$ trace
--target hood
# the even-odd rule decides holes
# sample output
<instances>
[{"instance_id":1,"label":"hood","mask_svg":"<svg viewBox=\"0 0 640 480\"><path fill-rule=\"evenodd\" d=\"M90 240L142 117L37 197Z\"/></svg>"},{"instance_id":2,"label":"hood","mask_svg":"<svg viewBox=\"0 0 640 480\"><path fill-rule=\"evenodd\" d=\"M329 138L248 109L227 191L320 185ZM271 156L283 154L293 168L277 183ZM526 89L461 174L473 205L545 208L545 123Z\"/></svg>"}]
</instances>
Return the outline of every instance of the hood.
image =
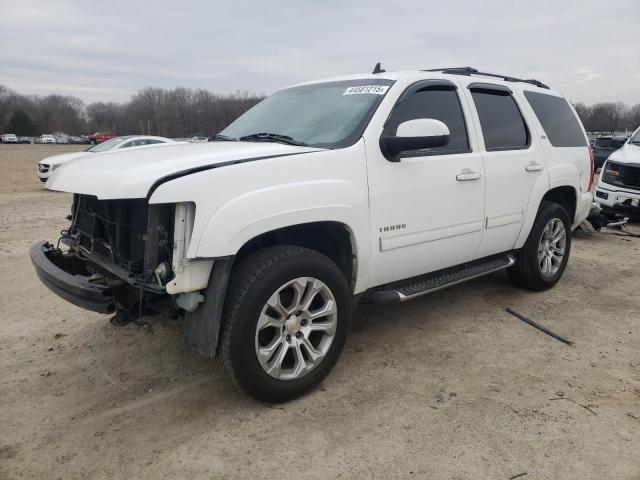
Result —
<instances>
[{"instance_id":1,"label":"hood","mask_svg":"<svg viewBox=\"0 0 640 480\"><path fill-rule=\"evenodd\" d=\"M628 143L625 143L621 148L613 152L608 158L609 160L621 163L636 163L640 164L640 145Z\"/></svg>"},{"instance_id":2,"label":"hood","mask_svg":"<svg viewBox=\"0 0 640 480\"><path fill-rule=\"evenodd\" d=\"M155 183L161 179L194 170L201 170L239 161L260 160L280 156L312 152L322 150L316 148L292 146L278 143L256 142L226 142L222 141L196 144L174 144L156 148L127 149L96 155L85 155L62 168L54 171L45 185L48 189L81 194L94 195L101 199L144 198Z\"/></svg>"},{"instance_id":3,"label":"hood","mask_svg":"<svg viewBox=\"0 0 640 480\"><path fill-rule=\"evenodd\" d=\"M84 155L94 155L85 151L79 151L81 152L76 152L56 155L48 157L38 162L39 164L54 165L59 165L69 161L80 157Z\"/></svg>"}]
</instances>

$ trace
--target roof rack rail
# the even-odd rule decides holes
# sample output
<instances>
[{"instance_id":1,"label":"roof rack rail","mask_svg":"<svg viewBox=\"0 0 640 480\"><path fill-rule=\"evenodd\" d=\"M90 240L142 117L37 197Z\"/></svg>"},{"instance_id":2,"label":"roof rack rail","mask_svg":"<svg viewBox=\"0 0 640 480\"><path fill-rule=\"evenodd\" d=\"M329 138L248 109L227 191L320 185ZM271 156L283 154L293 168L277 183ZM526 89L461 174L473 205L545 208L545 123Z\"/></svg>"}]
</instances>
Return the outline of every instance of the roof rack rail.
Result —
<instances>
[{"instance_id":1,"label":"roof rack rail","mask_svg":"<svg viewBox=\"0 0 640 480\"><path fill-rule=\"evenodd\" d=\"M519 82L531 84L544 89L550 89L547 85L535 79L522 79L504 75L482 72L481 72L474 68L470 67L449 67L445 68L440 68L421 70L424 71L440 72L444 73L458 75L465 75L469 76L474 75L478 75L502 79L502 80L512 82Z\"/></svg>"}]
</instances>

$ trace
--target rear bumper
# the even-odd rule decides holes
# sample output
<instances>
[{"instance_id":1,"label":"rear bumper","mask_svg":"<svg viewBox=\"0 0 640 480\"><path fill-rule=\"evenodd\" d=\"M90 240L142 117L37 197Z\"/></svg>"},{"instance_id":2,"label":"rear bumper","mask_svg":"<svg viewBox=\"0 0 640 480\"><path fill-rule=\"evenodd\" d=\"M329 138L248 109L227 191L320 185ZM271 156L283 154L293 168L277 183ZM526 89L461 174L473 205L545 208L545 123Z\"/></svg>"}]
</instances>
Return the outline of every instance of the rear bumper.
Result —
<instances>
[{"instance_id":1,"label":"rear bumper","mask_svg":"<svg viewBox=\"0 0 640 480\"><path fill-rule=\"evenodd\" d=\"M577 199L576 210L573 224L571 228L575 228L581 224L588 216L590 212L591 207L593 203L593 194L590 192L584 192L579 195Z\"/></svg>"},{"instance_id":2,"label":"rear bumper","mask_svg":"<svg viewBox=\"0 0 640 480\"><path fill-rule=\"evenodd\" d=\"M115 300L113 294L113 289L109 286L96 284L89 281L89 276L78 267L82 261L72 254L63 252L47 242L43 241L32 246L30 250L30 257L37 275L43 284L53 292L62 298L75 305L88 310L100 313L111 313L115 311Z\"/></svg>"}]
</instances>

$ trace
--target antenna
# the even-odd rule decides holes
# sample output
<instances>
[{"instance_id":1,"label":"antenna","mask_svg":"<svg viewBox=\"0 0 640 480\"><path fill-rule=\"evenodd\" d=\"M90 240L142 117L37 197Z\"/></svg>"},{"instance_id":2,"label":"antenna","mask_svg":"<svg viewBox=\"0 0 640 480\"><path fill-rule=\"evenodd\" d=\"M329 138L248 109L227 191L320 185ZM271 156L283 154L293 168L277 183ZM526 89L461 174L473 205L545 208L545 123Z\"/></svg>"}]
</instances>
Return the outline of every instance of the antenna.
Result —
<instances>
[{"instance_id":1,"label":"antenna","mask_svg":"<svg viewBox=\"0 0 640 480\"><path fill-rule=\"evenodd\" d=\"M385 70L381 68L381 64L379 61L375 66L373 70L372 74L384 73L385 71Z\"/></svg>"}]
</instances>

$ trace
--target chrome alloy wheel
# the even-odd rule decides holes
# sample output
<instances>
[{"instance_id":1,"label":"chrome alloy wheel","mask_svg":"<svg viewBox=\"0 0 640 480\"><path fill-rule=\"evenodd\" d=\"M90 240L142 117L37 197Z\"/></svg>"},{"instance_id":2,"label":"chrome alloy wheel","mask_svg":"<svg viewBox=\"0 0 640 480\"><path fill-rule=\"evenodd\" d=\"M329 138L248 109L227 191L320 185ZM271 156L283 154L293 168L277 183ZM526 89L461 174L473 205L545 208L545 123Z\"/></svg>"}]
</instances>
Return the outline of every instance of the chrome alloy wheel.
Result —
<instances>
[{"instance_id":1,"label":"chrome alloy wheel","mask_svg":"<svg viewBox=\"0 0 640 480\"><path fill-rule=\"evenodd\" d=\"M566 239L567 233L563 222L557 218L552 218L546 225L542 233L538 248L538 262L543 276L547 278L553 277L559 270L562 264L566 249Z\"/></svg>"},{"instance_id":2,"label":"chrome alloy wheel","mask_svg":"<svg viewBox=\"0 0 640 480\"><path fill-rule=\"evenodd\" d=\"M326 355L334 339L337 325L337 304L333 294L325 283L313 277L300 277L286 283L277 289L265 304L258 319L255 336L255 350L259 363L267 374L279 380L293 380L303 377L320 364Z\"/></svg>"}]
</instances>

